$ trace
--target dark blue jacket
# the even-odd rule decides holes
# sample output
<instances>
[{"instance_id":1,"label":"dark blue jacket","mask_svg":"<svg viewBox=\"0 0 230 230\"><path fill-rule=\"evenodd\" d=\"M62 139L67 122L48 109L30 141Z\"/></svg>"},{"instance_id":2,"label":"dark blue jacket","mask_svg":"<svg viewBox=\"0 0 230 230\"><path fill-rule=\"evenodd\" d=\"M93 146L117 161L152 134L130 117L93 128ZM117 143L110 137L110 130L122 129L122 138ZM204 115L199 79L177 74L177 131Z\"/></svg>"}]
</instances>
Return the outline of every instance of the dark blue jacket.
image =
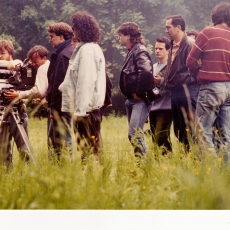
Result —
<instances>
[{"instance_id":1,"label":"dark blue jacket","mask_svg":"<svg viewBox=\"0 0 230 230\"><path fill-rule=\"evenodd\" d=\"M46 96L46 99L48 103L49 108L58 112L61 112L61 107L62 97L61 93L58 89L59 85L63 82L69 64L69 60L73 52L74 48L71 44L71 39L69 39L60 44L56 50L51 56L50 65L48 71L48 88Z\"/></svg>"}]
</instances>

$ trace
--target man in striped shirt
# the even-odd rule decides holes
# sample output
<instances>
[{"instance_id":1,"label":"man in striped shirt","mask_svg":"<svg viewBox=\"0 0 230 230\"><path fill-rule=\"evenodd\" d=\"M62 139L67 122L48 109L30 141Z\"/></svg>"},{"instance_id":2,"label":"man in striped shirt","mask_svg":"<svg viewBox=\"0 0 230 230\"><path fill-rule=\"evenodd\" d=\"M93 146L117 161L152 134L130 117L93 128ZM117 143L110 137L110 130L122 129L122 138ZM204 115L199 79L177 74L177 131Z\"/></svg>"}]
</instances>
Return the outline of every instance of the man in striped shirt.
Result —
<instances>
[{"instance_id":1,"label":"man in striped shirt","mask_svg":"<svg viewBox=\"0 0 230 230\"><path fill-rule=\"evenodd\" d=\"M191 73L199 72L198 73L197 79L200 85L198 96L196 112L198 116L198 122L199 126L202 131L202 143L203 151L208 152L217 157L213 139L213 126L216 120L220 127L221 148L224 153L224 157L225 161L230 162L230 3L221 3L213 8L211 16L212 16L213 27L207 27L202 30L196 39L196 41L187 59L186 64Z\"/></svg>"}]
</instances>

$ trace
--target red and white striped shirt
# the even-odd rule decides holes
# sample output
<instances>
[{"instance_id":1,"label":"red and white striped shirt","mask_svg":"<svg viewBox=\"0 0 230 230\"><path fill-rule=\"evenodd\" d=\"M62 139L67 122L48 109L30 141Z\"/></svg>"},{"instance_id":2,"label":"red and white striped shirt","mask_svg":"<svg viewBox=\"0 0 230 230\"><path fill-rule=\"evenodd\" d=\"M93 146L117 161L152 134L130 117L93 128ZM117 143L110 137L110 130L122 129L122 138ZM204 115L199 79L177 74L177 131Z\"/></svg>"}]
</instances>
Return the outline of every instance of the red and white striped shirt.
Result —
<instances>
[{"instance_id":1,"label":"red and white striped shirt","mask_svg":"<svg viewBox=\"0 0 230 230\"><path fill-rule=\"evenodd\" d=\"M190 71L191 72L195 72L199 71L197 79L200 84L204 84L208 82L217 82L230 81L230 27L220 24L213 27L207 27L202 30L197 37L195 43L190 52L187 59L186 64ZM199 64L199 58L201 61L201 67Z\"/></svg>"}]
</instances>

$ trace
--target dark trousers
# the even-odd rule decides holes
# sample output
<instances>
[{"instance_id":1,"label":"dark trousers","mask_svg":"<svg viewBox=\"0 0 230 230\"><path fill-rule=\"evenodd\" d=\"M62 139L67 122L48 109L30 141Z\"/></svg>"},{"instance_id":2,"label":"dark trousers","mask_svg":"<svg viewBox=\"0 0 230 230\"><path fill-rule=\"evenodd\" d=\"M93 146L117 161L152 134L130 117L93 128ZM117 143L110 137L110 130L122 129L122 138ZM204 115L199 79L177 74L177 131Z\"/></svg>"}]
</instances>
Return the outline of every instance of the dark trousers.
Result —
<instances>
[{"instance_id":1,"label":"dark trousers","mask_svg":"<svg viewBox=\"0 0 230 230\"><path fill-rule=\"evenodd\" d=\"M76 138L77 146L78 150L79 150L83 153L82 158L92 153L96 155L98 155L99 150L102 148L102 142L100 130L102 118L100 111L101 110L95 110L97 111L90 112L87 117L82 117L82 120L78 121L74 121L74 130Z\"/></svg>"},{"instance_id":2,"label":"dark trousers","mask_svg":"<svg viewBox=\"0 0 230 230\"><path fill-rule=\"evenodd\" d=\"M65 112L61 112L57 113L56 111L55 116L55 117L56 118L52 119L48 116L48 128L47 132L48 140L48 156L51 157L54 155L56 155L59 161L61 153L63 150L69 152L71 156L72 155L73 149L71 132L72 122L72 117L70 113Z\"/></svg>"},{"instance_id":3,"label":"dark trousers","mask_svg":"<svg viewBox=\"0 0 230 230\"><path fill-rule=\"evenodd\" d=\"M3 123L2 122L2 126L0 128L0 161L4 163L5 162L7 166L11 165L12 163L12 142L13 138L16 145L19 152L20 158L26 161L29 161L28 150L22 136L18 130L17 126L12 115L9 114L4 121L8 121L8 125ZM27 136L28 136L28 116L26 112L22 112L22 113L18 115L22 122L21 123L24 129Z\"/></svg>"},{"instance_id":4,"label":"dark trousers","mask_svg":"<svg viewBox=\"0 0 230 230\"><path fill-rule=\"evenodd\" d=\"M189 139L190 137L194 138L194 128L195 122L196 106L198 90L198 88L197 84L192 84L185 87L177 89L171 91L171 101L173 118L174 132L179 141L185 145L185 148L188 152L189 148Z\"/></svg>"},{"instance_id":5,"label":"dark trousers","mask_svg":"<svg viewBox=\"0 0 230 230\"><path fill-rule=\"evenodd\" d=\"M159 147L160 146L164 146L168 151L172 151L170 136L170 129L172 122L172 110L158 110L156 111L150 111L149 115L150 127L152 134L152 138L153 142L157 143ZM165 152L164 150L163 153Z\"/></svg>"}]
</instances>

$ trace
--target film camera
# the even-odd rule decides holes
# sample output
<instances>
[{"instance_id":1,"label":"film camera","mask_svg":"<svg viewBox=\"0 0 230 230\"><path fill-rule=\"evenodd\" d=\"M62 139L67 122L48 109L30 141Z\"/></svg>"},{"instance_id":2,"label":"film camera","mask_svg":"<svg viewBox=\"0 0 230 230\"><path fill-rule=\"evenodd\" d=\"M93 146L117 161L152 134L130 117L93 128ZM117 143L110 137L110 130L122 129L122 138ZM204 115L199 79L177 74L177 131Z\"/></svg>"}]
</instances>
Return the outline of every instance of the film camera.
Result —
<instances>
[{"instance_id":1,"label":"film camera","mask_svg":"<svg viewBox=\"0 0 230 230\"><path fill-rule=\"evenodd\" d=\"M34 86L35 83L37 70L31 65L29 60L27 57L22 64L23 65L19 65L15 66L15 70L13 72L12 70L8 70L6 66L0 65L0 91L1 105L6 105L10 103L8 101L3 94L11 89L14 89L18 91L24 91L30 89Z\"/></svg>"}]
</instances>

